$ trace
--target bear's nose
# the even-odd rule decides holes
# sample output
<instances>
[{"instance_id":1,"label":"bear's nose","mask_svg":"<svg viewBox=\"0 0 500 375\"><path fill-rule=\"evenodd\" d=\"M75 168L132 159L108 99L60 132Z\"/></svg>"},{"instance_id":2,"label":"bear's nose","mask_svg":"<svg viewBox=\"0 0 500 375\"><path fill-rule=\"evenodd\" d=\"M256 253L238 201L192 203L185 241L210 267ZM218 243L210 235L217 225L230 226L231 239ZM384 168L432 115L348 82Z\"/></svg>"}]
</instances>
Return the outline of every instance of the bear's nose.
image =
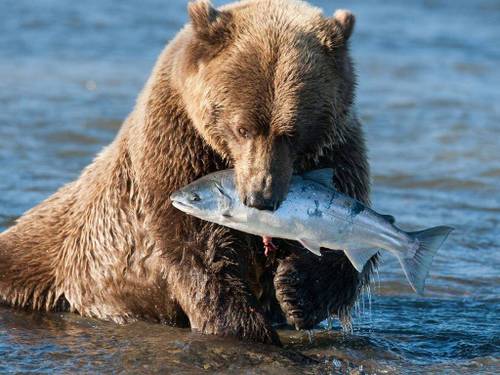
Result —
<instances>
[{"instance_id":1,"label":"bear's nose","mask_svg":"<svg viewBox=\"0 0 500 375\"><path fill-rule=\"evenodd\" d=\"M244 204L250 207L255 208L261 210L266 210L273 211L277 209L279 205L279 202L271 198L266 198L259 192L253 192L248 194L248 195L244 200Z\"/></svg>"}]
</instances>

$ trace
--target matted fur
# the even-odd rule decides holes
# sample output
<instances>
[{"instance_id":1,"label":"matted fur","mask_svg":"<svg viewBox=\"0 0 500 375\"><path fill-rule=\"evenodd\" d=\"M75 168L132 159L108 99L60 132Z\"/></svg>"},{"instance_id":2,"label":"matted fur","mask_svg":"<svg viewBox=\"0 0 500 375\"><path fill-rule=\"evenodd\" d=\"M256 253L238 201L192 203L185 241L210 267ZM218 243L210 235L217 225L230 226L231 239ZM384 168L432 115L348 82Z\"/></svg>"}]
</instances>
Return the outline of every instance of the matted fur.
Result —
<instances>
[{"instance_id":1,"label":"matted fur","mask_svg":"<svg viewBox=\"0 0 500 375\"><path fill-rule=\"evenodd\" d=\"M284 319L298 328L309 328L332 313L346 318L371 268L359 276L344 255L333 253L318 258L293 243L282 242L276 259L265 259L260 239L188 217L172 207L168 198L174 190L210 172L236 166L240 194L262 194L278 201L285 196L289 178L293 170L300 172L315 168L334 167L337 189L369 203L369 173L362 131L352 107L355 79L347 46L355 18L345 10L330 18L324 17L319 10L301 2L280 0L259 1L251 0L230 5L217 10L205 1L191 4L189 10L192 20L163 51L133 110L114 141L83 172L80 177L22 216L15 225L0 235L0 297L11 305L44 310L65 309L89 316L121 322L143 319L184 326L206 333L235 336L256 341L280 343L271 322Z\"/></svg>"}]
</instances>

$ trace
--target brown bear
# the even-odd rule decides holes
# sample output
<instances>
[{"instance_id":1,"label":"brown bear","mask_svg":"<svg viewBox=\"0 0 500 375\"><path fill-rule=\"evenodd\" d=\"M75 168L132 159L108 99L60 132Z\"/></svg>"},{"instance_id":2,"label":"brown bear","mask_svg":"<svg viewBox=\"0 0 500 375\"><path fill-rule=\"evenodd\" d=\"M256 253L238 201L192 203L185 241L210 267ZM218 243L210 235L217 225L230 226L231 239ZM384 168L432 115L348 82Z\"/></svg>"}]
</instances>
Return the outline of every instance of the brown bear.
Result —
<instances>
[{"instance_id":1,"label":"brown bear","mask_svg":"<svg viewBox=\"0 0 500 375\"><path fill-rule=\"evenodd\" d=\"M261 209L273 210L285 199L291 175L316 168L331 167L335 169L335 184L338 189L367 203L369 194L369 173L362 130L352 107L355 77L348 49L348 40L354 27L354 16L347 11L337 11L332 18L324 17L319 9L298 1L274 0L249 0L216 9L205 0L189 4L190 22L163 51L132 112L125 121L117 137L82 173L80 177L22 216L16 224L0 235L0 297L7 304L35 309L74 311L86 316L122 322L143 319L187 327L204 333L233 336L263 342L280 343L272 324L284 320L298 328L309 328L333 314L345 320L363 285L367 281L375 259L359 275L341 252L325 251L322 257L313 256L296 243L281 241L276 256L264 257L261 239L189 217L172 207L168 197L173 191L210 172L231 167L236 169L239 194L247 205Z\"/></svg>"}]
</instances>

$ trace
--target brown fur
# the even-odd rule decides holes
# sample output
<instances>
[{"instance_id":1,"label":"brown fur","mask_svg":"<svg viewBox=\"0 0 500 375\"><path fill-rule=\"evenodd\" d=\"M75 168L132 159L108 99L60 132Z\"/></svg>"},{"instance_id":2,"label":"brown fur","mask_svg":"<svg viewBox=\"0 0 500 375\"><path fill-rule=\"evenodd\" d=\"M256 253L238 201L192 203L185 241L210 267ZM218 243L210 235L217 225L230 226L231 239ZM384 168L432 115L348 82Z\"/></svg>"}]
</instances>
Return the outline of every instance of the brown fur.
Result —
<instances>
[{"instance_id":1,"label":"brown fur","mask_svg":"<svg viewBox=\"0 0 500 375\"><path fill-rule=\"evenodd\" d=\"M343 255L334 252L317 259L296 244L282 242L277 259L264 259L260 239L188 217L172 207L168 198L172 191L210 172L234 166L237 172L239 193L250 205L265 202L276 204L285 197L291 174L319 167L333 167L336 171L335 183L339 189L368 203L369 177L362 130L352 109L354 76L347 45L354 23L353 15L343 10L331 18L324 18L318 9L296 1L273 0L236 3L217 10L204 0L189 5L191 21L163 51L135 106L114 142L103 151L75 182L69 184L19 219L16 225L0 235L0 297L9 304L43 310L68 309L84 315L121 322L144 319L184 326L206 333L228 335L264 342L280 342L270 323L284 317L297 328L308 328L333 313L346 318L371 267L360 277Z\"/></svg>"}]
</instances>

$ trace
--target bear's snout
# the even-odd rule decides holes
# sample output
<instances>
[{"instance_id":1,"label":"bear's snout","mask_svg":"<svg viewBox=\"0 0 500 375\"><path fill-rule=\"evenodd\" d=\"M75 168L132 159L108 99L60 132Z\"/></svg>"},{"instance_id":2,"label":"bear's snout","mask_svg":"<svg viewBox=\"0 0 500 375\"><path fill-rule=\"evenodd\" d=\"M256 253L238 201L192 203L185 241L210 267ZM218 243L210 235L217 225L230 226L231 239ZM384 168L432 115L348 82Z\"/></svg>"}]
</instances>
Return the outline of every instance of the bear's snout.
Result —
<instances>
[{"instance_id":1,"label":"bear's snout","mask_svg":"<svg viewBox=\"0 0 500 375\"><path fill-rule=\"evenodd\" d=\"M262 170L259 172L253 171L253 172L237 174L237 185L240 197L245 205L256 209L273 211L277 209L286 197L288 191L292 173L292 169L290 165L280 163L279 167L273 168L270 170Z\"/></svg>"},{"instance_id":2,"label":"bear's snout","mask_svg":"<svg viewBox=\"0 0 500 375\"><path fill-rule=\"evenodd\" d=\"M244 194L243 203L247 206L261 210L268 210L273 211L277 209L283 198L278 192L277 189L273 189L271 176L267 176L263 178L252 178L254 179L260 180L257 189L251 189ZM255 185L250 183L250 186Z\"/></svg>"},{"instance_id":3,"label":"bear's snout","mask_svg":"<svg viewBox=\"0 0 500 375\"><path fill-rule=\"evenodd\" d=\"M277 209L282 201L286 198L288 191L293 170L294 156L288 144L282 140L270 139L262 137L250 141L245 147L240 148L238 156L235 161L235 165L237 188L241 200L246 206L262 210L268 210L273 211Z\"/></svg>"},{"instance_id":4,"label":"bear's snout","mask_svg":"<svg viewBox=\"0 0 500 375\"><path fill-rule=\"evenodd\" d=\"M246 199L245 205L254 208L261 210L268 210L272 211L278 208L279 203L277 200L266 198L259 192L251 192Z\"/></svg>"}]
</instances>

